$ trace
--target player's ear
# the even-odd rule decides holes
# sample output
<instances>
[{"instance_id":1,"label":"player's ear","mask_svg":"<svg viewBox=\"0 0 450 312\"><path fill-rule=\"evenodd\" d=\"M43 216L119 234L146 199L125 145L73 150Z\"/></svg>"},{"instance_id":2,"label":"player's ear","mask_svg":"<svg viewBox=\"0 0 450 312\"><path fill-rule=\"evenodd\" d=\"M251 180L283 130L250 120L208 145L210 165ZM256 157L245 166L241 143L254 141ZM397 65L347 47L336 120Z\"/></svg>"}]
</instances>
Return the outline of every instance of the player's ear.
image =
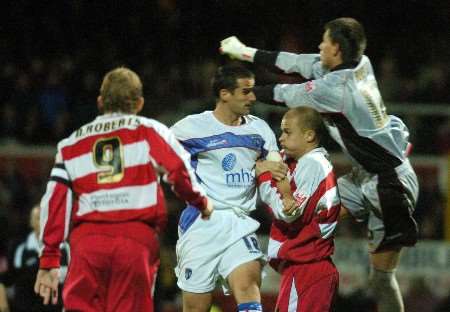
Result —
<instances>
[{"instance_id":1,"label":"player's ear","mask_svg":"<svg viewBox=\"0 0 450 312\"><path fill-rule=\"evenodd\" d=\"M101 96L98 96L97 99L97 107L100 112L103 112L104 104L103 105L103 100Z\"/></svg>"},{"instance_id":2,"label":"player's ear","mask_svg":"<svg viewBox=\"0 0 450 312\"><path fill-rule=\"evenodd\" d=\"M229 97L230 97L231 93L228 89L221 89L219 93L220 99L222 101L228 101Z\"/></svg>"},{"instance_id":3,"label":"player's ear","mask_svg":"<svg viewBox=\"0 0 450 312\"><path fill-rule=\"evenodd\" d=\"M334 56L338 56L342 57L342 52L340 48L340 44L338 43L333 43L334 53L333 52Z\"/></svg>"},{"instance_id":4,"label":"player's ear","mask_svg":"<svg viewBox=\"0 0 450 312\"><path fill-rule=\"evenodd\" d=\"M309 129L307 130L306 130L304 134L305 136L306 141L309 143L314 142L316 138L316 134L314 130L310 129Z\"/></svg>"}]
</instances>

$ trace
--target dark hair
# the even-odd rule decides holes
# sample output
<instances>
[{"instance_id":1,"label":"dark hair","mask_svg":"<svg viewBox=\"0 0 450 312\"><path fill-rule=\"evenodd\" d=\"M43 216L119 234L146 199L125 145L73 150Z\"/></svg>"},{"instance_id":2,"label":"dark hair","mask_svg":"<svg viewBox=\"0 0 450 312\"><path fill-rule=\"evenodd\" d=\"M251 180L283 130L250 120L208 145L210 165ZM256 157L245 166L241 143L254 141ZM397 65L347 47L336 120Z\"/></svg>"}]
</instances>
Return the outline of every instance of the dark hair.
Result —
<instances>
[{"instance_id":1,"label":"dark hair","mask_svg":"<svg viewBox=\"0 0 450 312\"><path fill-rule=\"evenodd\" d=\"M254 74L249 70L243 66L235 65L226 65L218 68L212 81L212 86L215 97L220 97L220 90L225 89L232 92L237 88L237 80L243 78L254 78Z\"/></svg>"},{"instance_id":2,"label":"dark hair","mask_svg":"<svg viewBox=\"0 0 450 312\"><path fill-rule=\"evenodd\" d=\"M359 62L363 54L366 47L366 38L363 26L353 18L344 17L335 19L325 24L324 29L329 31L329 36L333 43L338 43L343 56L342 57L344 63Z\"/></svg>"}]
</instances>

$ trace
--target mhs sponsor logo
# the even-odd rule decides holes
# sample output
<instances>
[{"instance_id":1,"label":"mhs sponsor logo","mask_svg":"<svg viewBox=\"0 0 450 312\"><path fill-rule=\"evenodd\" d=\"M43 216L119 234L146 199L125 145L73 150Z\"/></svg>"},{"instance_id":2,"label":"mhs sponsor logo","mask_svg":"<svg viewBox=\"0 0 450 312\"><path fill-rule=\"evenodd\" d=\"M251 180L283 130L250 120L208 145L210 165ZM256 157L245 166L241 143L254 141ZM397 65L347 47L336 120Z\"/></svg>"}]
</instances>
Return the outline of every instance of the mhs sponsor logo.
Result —
<instances>
[{"instance_id":1,"label":"mhs sponsor logo","mask_svg":"<svg viewBox=\"0 0 450 312\"><path fill-rule=\"evenodd\" d=\"M250 171L242 169L233 171L237 162L237 158L235 154L231 153L225 156L222 161L222 167L224 171L226 185L232 187L241 187L251 185L253 184L254 177Z\"/></svg>"},{"instance_id":2,"label":"mhs sponsor logo","mask_svg":"<svg viewBox=\"0 0 450 312\"><path fill-rule=\"evenodd\" d=\"M226 184L229 186L239 186L237 187L252 185L254 180L254 177L251 172L241 169L240 171L227 173L225 174Z\"/></svg>"}]
</instances>

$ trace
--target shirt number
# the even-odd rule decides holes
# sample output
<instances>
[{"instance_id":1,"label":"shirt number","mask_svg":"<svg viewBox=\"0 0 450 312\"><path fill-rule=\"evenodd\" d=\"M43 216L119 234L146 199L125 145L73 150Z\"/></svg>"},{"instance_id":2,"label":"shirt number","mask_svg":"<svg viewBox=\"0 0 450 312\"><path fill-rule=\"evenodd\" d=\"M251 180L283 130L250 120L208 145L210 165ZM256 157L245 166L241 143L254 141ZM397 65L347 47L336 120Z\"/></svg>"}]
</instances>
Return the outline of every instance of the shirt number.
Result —
<instances>
[{"instance_id":1,"label":"shirt number","mask_svg":"<svg viewBox=\"0 0 450 312\"><path fill-rule=\"evenodd\" d=\"M368 108L368 109L377 128L380 128L384 126L388 120L388 118L384 104L378 88L375 83L369 81L358 87Z\"/></svg>"},{"instance_id":2,"label":"shirt number","mask_svg":"<svg viewBox=\"0 0 450 312\"><path fill-rule=\"evenodd\" d=\"M123 147L119 137L115 137L111 138L103 138L96 141L93 148L93 154L94 162L95 166L102 171L97 173L97 183L101 184L110 183L116 183L122 180L124 176L123 158Z\"/></svg>"},{"instance_id":3,"label":"shirt number","mask_svg":"<svg viewBox=\"0 0 450 312\"><path fill-rule=\"evenodd\" d=\"M250 253L258 253L260 250L258 242L259 241L255 238L257 237L249 236L245 236L247 237L243 237L244 242Z\"/></svg>"}]
</instances>

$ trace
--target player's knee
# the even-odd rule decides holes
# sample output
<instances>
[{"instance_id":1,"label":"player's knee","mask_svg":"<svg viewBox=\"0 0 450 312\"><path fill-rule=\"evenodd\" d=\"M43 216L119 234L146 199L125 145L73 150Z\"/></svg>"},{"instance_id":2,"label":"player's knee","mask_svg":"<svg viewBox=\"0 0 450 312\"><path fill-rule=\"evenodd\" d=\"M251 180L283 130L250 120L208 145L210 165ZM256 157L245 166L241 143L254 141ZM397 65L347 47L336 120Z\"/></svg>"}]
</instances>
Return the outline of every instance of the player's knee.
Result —
<instances>
[{"instance_id":1,"label":"player's knee","mask_svg":"<svg viewBox=\"0 0 450 312\"><path fill-rule=\"evenodd\" d=\"M255 282L257 281L253 281L250 283L246 283L238 285L235 287L234 292L242 296L251 297L259 296L260 291L259 290L259 285Z\"/></svg>"},{"instance_id":2,"label":"player's knee","mask_svg":"<svg viewBox=\"0 0 450 312\"><path fill-rule=\"evenodd\" d=\"M258 286L256 282L255 282L247 284L248 283L241 283L233 288L232 291L236 301L239 302L243 303L248 302L260 302L261 299L259 286Z\"/></svg>"},{"instance_id":3,"label":"player's knee","mask_svg":"<svg viewBox=\"0 0 450 312\"><path fill-rule=\"evenodd\" d=\"M370 276L370 289L376 301L377 301L378 311L383 312L404 312L404 307L401 292L395 276L395 271L387 272L377 270L372 268Z\"/></svg>"},{"instance_id":4,"label":"player's knee","mask_svg":"<svg viewBox=\"0 0 450 312\"><path fill-rule=\"evenodd\" d=\"M370 273L369 280L369 284L372 289L376 292L379 291L383 291L383 289L393 288L397 285L396 284L395 270L389 272L378 270L374 268L372 268Z\"/></svg>"},{"instance_id":5,"label":"player's knee","mask_svg":"<svg viewBox=\"0 0 450 312\"><path fill-rule=\"evenodd\" d=\"M248 276L244 277L237 281L235 280L233 284L232 285L232 291L236 294L243 297L251 299L254 298L259 297L260 291L259 291L261 284L261 275L259 274L249 274Z\"/></svg>"}]
</instances>

